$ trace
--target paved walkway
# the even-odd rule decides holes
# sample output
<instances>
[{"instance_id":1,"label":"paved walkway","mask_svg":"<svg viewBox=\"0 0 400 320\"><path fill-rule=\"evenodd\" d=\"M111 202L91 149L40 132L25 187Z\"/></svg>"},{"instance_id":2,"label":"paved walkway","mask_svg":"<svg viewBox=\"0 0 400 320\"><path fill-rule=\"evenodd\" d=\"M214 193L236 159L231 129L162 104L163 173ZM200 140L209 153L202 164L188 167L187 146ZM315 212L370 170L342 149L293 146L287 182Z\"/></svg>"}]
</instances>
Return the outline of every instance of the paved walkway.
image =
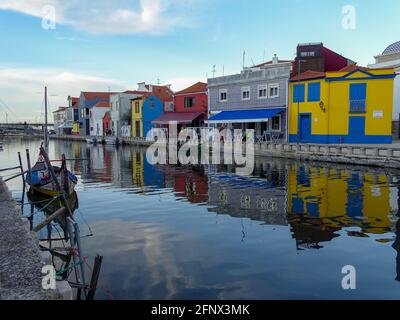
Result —
<instances>
[{"instance_id":1,"label":"paved walkway","mask_svg":"<svg viewBox=\"0 0 400 320\"><path fill-rule=\"evenodd\" d=\"M16 204L2 179L0 177L0 300L19 300L23 299L30 300L41 300L56 299L55 293L43 290L41 285L42 277L41 272L42 264L38 246L30 232L25 229L20 211L16 208Z\"/></svg>"}]
</instances>

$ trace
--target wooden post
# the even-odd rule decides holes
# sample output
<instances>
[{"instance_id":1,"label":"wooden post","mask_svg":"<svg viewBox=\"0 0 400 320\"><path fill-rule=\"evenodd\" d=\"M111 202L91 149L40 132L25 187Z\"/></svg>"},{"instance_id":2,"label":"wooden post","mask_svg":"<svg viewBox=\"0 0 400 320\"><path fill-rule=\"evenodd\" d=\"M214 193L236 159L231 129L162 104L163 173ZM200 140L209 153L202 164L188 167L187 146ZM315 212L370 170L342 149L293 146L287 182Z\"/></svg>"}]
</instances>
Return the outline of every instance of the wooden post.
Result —
<instances>
[{"instance_id":1,"label":"wooden post","mask_svg":"<svg viewBox=\"0 0 400 320\"><path fill-rule=\"evenodd\" d=\"M18 156L20 167L21 174L22 178L23 186L22 194L21 209L22 215L23 213L24 208L25 194L25 188L26 186L25 181L25 177L23 167L22 161L21 154L22 153L18 152Z\"/></svg>"},{"instance_id":2,"label":"wooden post","mask_svg":"<svg viewBox=\"0 0 400 320\"><path fill-rule=\"evenodd\" d=\"M32 192L32 171L30 157L29 149L26 149L26 154L28 170L28 174L30 187L30 192Z\"/></svg>"},{"instance_id":3,"label":"wooden post","mask_svg":"<svg viewBox=\"0 0 400 320\"><path fill-rule=\"evenodd\" d=\"M33 231L37 232L39 231L50 223L58 217L66 213L67 212L65 207L63 207L59 209L58 210L43 221L36 226L33 230Z\"/></svg>"},{"instance_id":4,"label":"wooden post","mask_svg":"<svg viewBox=\"0 0 400 320\"><path fill-rule=\"evenodd\" d=\"M99 255L96 255L93 269L90 284L89 291L87 296L87 300L94 300L95 295L97 287L98 280L100 273L103 257Z\"/></svg>"}]
</instances>

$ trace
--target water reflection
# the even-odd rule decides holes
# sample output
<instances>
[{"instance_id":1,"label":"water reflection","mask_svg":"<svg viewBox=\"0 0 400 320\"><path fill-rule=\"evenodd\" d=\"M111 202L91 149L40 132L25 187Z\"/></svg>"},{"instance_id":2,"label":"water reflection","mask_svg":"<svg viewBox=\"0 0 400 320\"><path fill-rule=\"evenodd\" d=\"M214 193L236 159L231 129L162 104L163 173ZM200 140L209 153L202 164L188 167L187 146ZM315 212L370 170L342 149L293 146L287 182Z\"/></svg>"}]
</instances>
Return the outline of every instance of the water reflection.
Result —
<instances>
[{"instance_id":1,"label":"water reflection","mask_svg":"<svg viewBox=\"0 0 400 320\"><path fill-rule=\"evenodd\" d=\"M120 148L72 143L59 143L54 145L54 154L66 153L67 158L82 159L68 164L80 177L80 184L77 188L83 208L96 231L94 239L86 241L88 252L100 252L112 262L104 265L104 275L116 295L122 298L169 298L216 298L349 298L340 290L341 266L354 263L361 270L359 277L365 288L354 293L352 298L396 298L400 289L394 279L400 281L399 171L387 171L362 167L302 163L277 159L257 159L253 177L237 177L232 166L151 166L146 159L145 150L138 148ZM368 270L382 270L378 273L362 272L364 266Z\"/></svg>"}]
</instances>

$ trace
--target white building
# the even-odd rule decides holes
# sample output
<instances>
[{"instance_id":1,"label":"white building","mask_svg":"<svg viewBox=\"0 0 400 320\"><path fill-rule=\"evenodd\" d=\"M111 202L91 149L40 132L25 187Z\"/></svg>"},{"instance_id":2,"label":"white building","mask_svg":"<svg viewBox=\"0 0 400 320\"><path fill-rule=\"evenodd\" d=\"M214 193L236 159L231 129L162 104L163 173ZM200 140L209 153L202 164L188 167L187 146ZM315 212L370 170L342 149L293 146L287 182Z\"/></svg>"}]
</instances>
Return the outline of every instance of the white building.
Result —
<instances>
[{"instance_id":1,"label":"white building","mask_svg":"<svg viewBox=\"0 0 400 320\"><path fill-rule=\"evenodd\" d=\"M66 114L67 108L65 107L59 107L58 110L54 111L53 113L54 129L57 133L58 134L64 134L64 130L66 122Z\"/></svg>"},{"instance_id":2,"label":"white building","mask_svg":"<svg viewBox=\"0 0 400 320\"><path fill-rule=\"evenodd\" d=\"M369 65L370 68L394 68L398 75L394 81L394 97L393 120L393 129L395 136L394 138L399 139L400 137L399 132L400 102L400 41L399 41L392 44L385 49L382 54L376 56L375 59L376 60L374 64Z\"/></svg>"},{"instance_id":3,"label":"white building","mask_svg":"<svg viewBox=\"0 0 400 320\"><path fill-rule=\"evenodd\" d=\"M90 136L103 136L105 135L103 125L103 118L106 112L107 112L111 110L110 105L110 103L102 101L100 101L93 106L89 108L89 116L90 132Z\"/></svg>"}]
</instances>

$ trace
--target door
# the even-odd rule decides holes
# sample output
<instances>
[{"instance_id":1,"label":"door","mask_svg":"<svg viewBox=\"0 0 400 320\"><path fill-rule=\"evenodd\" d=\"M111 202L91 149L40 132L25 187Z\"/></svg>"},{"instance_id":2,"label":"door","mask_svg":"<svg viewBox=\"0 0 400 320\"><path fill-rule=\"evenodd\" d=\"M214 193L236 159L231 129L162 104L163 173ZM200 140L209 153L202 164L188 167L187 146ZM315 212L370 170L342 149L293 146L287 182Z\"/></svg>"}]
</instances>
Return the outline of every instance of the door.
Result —
<instances>
[{"instance_id":1,"label":"door","mask_svg":"<svg viewBox=\"0 0 400 320\"><path fill-rule=\"evenodd\" d=\"M136 126L135 124L136 130L136 137L141 137L141 123L140 121L136 121Z\"/></svg>"},{"instance_id":2,"label":"door","mask_svg":"<svg viewBox=\"0 0 400 320\"><path fill-rule=\"evenodd\" d=\"M364 140L365 134L365 117L363 116L350 116L349 119L349 135L347 143L363 143L365 139Z\"/></svg>"},{"instance_id":3,"label":"door","mask_svg":"<svg viewBox=\"0 0 400 320\"><path fill-rule=\"evenodd\" d=\"M311 115L307 114L308 115L303 114L301 115L300 116L300 132L299 134L301 143L302 142L311 142Z\"/></svg>"}]
</instances>

